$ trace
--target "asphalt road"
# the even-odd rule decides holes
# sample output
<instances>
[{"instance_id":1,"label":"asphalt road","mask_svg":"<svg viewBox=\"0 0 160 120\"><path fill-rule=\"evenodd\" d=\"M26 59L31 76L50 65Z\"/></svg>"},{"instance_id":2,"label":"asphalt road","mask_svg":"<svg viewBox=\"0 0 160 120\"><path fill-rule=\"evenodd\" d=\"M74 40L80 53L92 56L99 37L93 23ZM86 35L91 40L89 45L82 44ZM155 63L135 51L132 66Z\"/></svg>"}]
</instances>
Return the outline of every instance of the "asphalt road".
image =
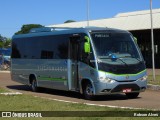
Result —
<instances>
[{"instance_id":1,"label":"asphalt road","mask_svg":"<svg viewBox=\"0 0 160 120\"><path fill-rule=\"evenodd\" d=\"M127 99L127 97L126 96L122 94L118 95L114 95L98 96L98 98L96 100L92 101L84 100L82 95L81 95L78 93L73 92L61 91L49 89L43 89L38 93L31 92L31 88L29 86L25 85L12 81L10 77L10 73L0 73L0 87L10 89L8 90L14 91L21 92L25 94L29 94L40 97L56 100L68 101L81 103L94 104L102 106L120 107L139 108L149 109L160 110L160 91L157 91L147 90L139 95L139 97L135 99Z\"/></svg>"}]
</instances>

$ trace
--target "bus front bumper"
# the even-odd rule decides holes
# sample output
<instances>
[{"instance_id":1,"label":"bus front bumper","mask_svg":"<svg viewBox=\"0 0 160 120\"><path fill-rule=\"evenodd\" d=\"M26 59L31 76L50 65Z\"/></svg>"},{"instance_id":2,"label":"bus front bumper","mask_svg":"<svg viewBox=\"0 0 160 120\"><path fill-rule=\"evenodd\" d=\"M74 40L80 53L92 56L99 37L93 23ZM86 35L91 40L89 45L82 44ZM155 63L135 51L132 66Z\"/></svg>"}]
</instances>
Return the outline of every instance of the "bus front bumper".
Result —
<instances>
[{"instance_id":1,"label":"bus front bumper","mask_svg":"<svg viewBox=\"0 0 160 120\"><path fill-rule=\"evenodd\" d=\"M96 82L94 84L95 92L94 90L94 95L103 95L110 94L123 93L127 93L140 92L144 92L146 90L147 86L147 82L146 80L142 81L139 80L132 82L121 82L115 81L114 83L110 83Z\"/></svg>"}]
</instances>

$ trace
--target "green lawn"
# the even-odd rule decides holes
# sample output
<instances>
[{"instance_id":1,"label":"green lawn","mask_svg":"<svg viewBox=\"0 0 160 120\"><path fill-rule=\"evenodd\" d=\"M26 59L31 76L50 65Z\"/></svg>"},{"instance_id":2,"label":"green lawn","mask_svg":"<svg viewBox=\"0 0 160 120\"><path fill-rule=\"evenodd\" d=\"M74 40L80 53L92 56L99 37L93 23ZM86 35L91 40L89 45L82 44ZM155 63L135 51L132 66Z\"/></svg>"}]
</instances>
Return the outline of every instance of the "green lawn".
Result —
<instances>
[{"instance_id":1,"label":"green lawn","mask_svg":"<svg viewBox=\"0 0 160 120\"><path fill-rule=\"evenodd\" d=\"M8 90L0 88L0 93L9 92Z\"/></svg>"},{"instance_id":2,"label":"green lawn","mask_svg":"<svg viewBox=\"0 0 160 120\"><path fill-rule=\"evenodd\" d=\"M151 84L156 85L160 85L160 75L156 75L156 80L153 80L153 76L151 75L149 75L148 78L148 83Z\"/></svg>"},{"instance_id":3,"label":"green lawn","mask_svg":"<svg viewBox=\"0 0 160 120\"><path fill-rule=\"evenodd\" d=\"M52 100L44 99L41 98L28 95L10 95L6 96L4 95L0 95L0 111L118 111L133 111L135 110L122 109L116 108L102 107L94 106L90 106L83 104L77 104L60 102ZM78 120L106 120L106 119L110 120L114 119L115 120L129 120L127 119L134 120L158 120L158 118L156 117L145 118L139 117L118 117L114 116L116 117L58 117L50 118L52 117L42 118L23 118L25 120L56 120ZM6 118L9 120L21 120L22 118ZM6 90L4 90L0 88L0 92L4 92Z\"/></svg>"}]
</instances>

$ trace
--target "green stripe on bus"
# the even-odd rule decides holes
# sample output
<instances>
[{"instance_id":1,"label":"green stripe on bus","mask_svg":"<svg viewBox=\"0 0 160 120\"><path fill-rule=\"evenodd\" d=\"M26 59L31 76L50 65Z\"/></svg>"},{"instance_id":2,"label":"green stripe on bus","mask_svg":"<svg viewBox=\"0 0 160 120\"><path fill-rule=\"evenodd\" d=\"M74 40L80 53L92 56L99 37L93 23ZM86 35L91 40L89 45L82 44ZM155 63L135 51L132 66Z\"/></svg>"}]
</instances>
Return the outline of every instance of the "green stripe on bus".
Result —
<instances>
[{"instance_id":1,"label":"green stripe on bus","mask_svg":"<svg viewBox=\"0 0 160 120\"><path fill-rule=\"evenodd\" d=\"M55 78L43 77L38 77L39 80L44 80L57 81L66 81L66 79L59 78Z\"/></svg>"},{"instance_id":2,"label":"green stripe on bus","mask_svg":"<svg viewBox=\"0 0 160 120\"><path fill-rule=\"evenodd\" d=\"M116 74L108 72L103 71L101 70L97 70L100 72L104 72L104 73L116 76L127 76L125 75L131 76L135 76L140 74L147 71L146 70L146 69L138 73L134 74Z\"/></svg>"}]
</instances>

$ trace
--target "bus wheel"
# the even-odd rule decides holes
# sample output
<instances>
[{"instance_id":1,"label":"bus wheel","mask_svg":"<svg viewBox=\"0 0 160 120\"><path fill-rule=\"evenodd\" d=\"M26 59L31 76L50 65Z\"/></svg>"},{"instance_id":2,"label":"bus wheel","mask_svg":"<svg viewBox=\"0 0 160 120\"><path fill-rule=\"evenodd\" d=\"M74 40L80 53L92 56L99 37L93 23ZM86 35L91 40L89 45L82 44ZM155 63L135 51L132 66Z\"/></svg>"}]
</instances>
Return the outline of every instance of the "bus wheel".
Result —
<instances>
[{"instance_id":1,"label":"bus wheel","mask_svg":"<svg viewBox=\"0 0 160 120\"><path fill-rule=\"evenodd\" d=\"M83 92L85 99L90 100L92 100L94 98L93 91L93 87L91 83L89 82L87 82L84 87Z\"/></svg>"},{"instance_id":2,"label":"bus wheel","mask_svg":"<svg viewBox=\"0 0 160 120\"><path fill-rule=\"evenodd\" d=\"M136 98L138 97L139 93L126 93L126 96L131 99Z\"/></svg>"},{"instance_id":3,"label":"bus wheel","mask_svg":"<svg viewBox=\"0 0 160 120\"><path fill-rule=\"evenodd\" d=\"M35 79L35 77L32 81L31 86L33 92L37 92L38 91L37 82Z\"/></svg>"}]
</instances>

